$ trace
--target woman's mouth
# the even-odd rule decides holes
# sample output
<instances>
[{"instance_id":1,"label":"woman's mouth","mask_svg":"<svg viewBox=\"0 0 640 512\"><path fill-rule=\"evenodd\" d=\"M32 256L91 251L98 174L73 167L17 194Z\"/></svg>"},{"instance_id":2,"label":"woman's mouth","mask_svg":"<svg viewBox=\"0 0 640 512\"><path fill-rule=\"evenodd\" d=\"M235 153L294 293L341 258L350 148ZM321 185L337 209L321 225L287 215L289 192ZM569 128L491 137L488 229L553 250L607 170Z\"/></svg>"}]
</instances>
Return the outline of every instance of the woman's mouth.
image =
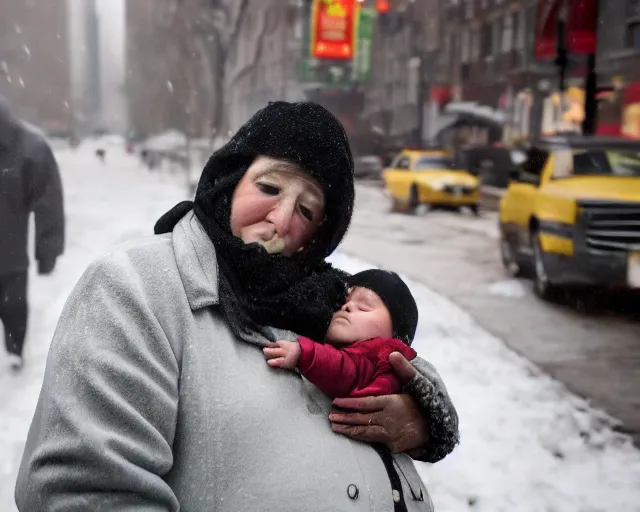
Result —
<instances>
[{"instance_id":1,"label":"woman's mouth","mask_svg":"<svg viewBox=\"0 0 640 512\"><path fill-rule=\"evenodd\" d=\"M286 243L285 239L275 234L270 240L260 242L261 244L269 254L275 254L282 253L286 247Z\"/></svg>"}]
</instances>

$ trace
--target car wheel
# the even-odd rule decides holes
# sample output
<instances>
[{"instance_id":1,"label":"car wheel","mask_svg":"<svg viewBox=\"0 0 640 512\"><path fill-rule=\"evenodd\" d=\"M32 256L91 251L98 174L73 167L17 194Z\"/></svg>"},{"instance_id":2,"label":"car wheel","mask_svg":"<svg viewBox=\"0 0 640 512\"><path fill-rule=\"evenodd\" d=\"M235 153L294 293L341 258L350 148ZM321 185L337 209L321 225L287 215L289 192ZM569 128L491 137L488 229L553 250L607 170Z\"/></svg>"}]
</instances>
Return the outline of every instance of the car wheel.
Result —
<instances>
[{"instance_id":1,"label":"car wheel","mask_svg":"<svg viewBox=\"0 0 640 512\"><path fill-rule=\"evenodd\" d=\"M515 249L512 242L507 237L503 230L501 230L500 241L500 250L502 263L507 274L511 277L518 277L524 274L522 268L515 255Z\"/></svg>"},{"instance_id":2,"label":"car wheel","mask_svg":"<svg viewBox=\"0 0 640 512\"><path fill-rule=\"evenodd\" d=\"M480 214L479 210L479 206L478 204L474 204L470 206L470 209L474 216L478 217Z\"/></svg>"},{"instance_id":3,"label":"car wheel","mask_svg":"<svg viewBox=\"0 0 640 512\"><path fill-rule=\"evenodd\" d=\"M532 233L531 243L533 250L534 290L537 296L545 300L551 300L555 298L557 294L557 288L550 280L547 269L544 262L544 254L540 242L539 237L537 233Z\"/></svg>"},{"instance_id":4,"label":"car wheel","mask_svg":"<svg viewBox=\"0 0 640 512\"><path fill-rule=\"evenodd\" d=\"M390 211L391 213L395 213L399 211L400 211L400 205L398 201L395 197L391 196L390 199L391 200Z\"/></svg>"},{"instance_id":5,"label":"car wheel","mask_svg":"<svg viewBox=\"0 0 640 512\"><path fill-rule=\"evenodd\" d=\"M417 210L420 205L418 190L417 186L415 184L411 186L408 203L408 209L409 213L416 214Z\"/></svg>"}]
</instances>

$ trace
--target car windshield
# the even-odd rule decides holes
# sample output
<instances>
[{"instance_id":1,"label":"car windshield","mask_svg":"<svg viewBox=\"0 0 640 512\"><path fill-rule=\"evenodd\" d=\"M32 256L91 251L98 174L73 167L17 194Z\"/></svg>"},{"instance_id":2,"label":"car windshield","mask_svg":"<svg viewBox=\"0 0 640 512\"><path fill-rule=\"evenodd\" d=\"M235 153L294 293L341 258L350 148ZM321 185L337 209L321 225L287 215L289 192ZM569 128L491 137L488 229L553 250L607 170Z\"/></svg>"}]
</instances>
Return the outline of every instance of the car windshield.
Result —
<instances>
[{"instance_id":1,"label":"car windshield","mask_svg":"<svg viewBox=\"0 0 640 512\"><path fill-rule=\"evenodd\" d=\"M574 151L573 156L573 175L579 176L592 175L631 176L640 177L640 152L634 151L609 151L606 149L593 149L584 151Z\"/></svg>"},{"instance_id":2,"label":"car windshield","mask_svg":"<svg viewBox=\"0 0 640 512\"><path fill-rule=\"evenodd\" d=\"M414 170L428 171L429 170L443 170L441 169L455 170L455 165L452 159L447 157L434 157L431 156L427 157L422 157L418 159L414 166Z\"/></svg>"}]
</instances>

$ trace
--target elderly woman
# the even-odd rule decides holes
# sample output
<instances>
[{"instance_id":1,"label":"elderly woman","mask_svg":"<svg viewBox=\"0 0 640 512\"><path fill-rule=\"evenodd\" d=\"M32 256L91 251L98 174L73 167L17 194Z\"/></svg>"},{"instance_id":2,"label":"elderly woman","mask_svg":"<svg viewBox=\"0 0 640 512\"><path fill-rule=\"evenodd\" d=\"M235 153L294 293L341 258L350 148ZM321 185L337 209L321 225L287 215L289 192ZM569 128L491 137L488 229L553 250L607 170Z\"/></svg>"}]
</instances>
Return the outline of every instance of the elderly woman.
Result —
<instances>
[{"instance_id":1,"label":"elderly woman","mask_svg":"<svg viewBox=\"0 0 640 512\"><path fill-rule=\"evenodd\" d=\"M194 203L180 203L157 222L155 236L121 246L88 267L64 308L51 346L43 386L26 445L16 489L16 501L21 511L137 510L178 511L249 511L432 510L431 501L407 454L433 463L448 454L457 442L457 415L436 372L425 361L408 362L394 353L392 362L410 394L348 400L334 403L296 373L274 371L266 365L261 348L275 339L295 339L295 333L322 340L332 315L345 299L344 275L323 261L342 240L350 221L354 199L353 162L345 132L337 120L317 104L274 102L260 111L205 165Z\"/></svg>"}]
</instances>

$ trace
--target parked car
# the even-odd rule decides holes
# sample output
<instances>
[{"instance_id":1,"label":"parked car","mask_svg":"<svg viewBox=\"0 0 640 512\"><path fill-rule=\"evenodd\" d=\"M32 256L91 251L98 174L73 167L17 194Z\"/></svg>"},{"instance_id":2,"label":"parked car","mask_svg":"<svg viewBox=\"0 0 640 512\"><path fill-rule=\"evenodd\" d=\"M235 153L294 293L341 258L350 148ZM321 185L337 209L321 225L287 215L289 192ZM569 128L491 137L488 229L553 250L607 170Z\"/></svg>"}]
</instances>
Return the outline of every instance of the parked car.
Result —
<instances>
[{"instance_id":1,"label":"parked car","mask_svg":"<svg viewBox=\"0 0 640 512\"><path fill-rule=\"evenodd\" d=\"M483 145L484 146L468 146L461 149L457 154L456 163L473 175L479 178L480 184L502 189L506 189L509 183L512 174L522 162L522 152L513 148Z\"/></svg>"},{"instance_id":2,"label":"parked car","mask_svg":"<svg viewBox=\"0 0 640 512\"><path fill-rule=\"evenodd\" d=\"M534 279L536 293L543 298L551 298L559 288L570 286L596 286L640 288L640 142L608 137L570 135L540 139L527 151L527 159L512 177L512 181L500 202L500 246L503 264L513 276L530 269Z\"/></svg>"},{"instance_id":3,"label":"parked car","mask_svg":"<svg viewBox=\"0 0 640 512\"><path fill-rule=\"evenodd\" d=\"M374 155L366 156L356 157L354 160L354 175L356 179L361 179L379 181L382 177L383 165L381 159Z\"/></svg>"},{"instance_id":4,"label":"parked car","mask_svg":"<svg viewBox=\"0 0 640 512\"><path fill-rule=\"evenodd\" d=\"M478 179L454 164L452 157L445 151L405 150L398 154L389 167L383 171L383 178L385 186L391 197L393 210L403 208L413 213L421 205L435 208L440 207L458 208L469 207L477 216L479 199L479 183Z\"/></svg>"}]
</instances>

